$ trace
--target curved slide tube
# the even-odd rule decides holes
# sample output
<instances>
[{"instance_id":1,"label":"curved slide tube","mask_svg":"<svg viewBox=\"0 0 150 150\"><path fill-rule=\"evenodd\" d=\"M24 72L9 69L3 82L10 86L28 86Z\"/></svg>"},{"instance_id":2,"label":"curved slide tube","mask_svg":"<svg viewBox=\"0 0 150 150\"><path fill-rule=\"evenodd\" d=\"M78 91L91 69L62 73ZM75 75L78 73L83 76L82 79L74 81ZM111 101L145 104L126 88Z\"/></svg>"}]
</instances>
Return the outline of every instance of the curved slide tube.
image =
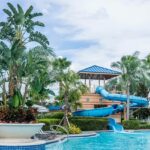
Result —
<instances>
[{"instance_id":1,"label":"curved slide tube","mask_svg":"<svg viewBox=\"0 0 150 150\"><path fill-rule=\"evenodd\" d=\"M88 110L83 110L77 111L73 113L74 116L78 116L95 117L103 117L111 115L121 111L123 111L124 107L123 105L113 105L109 107L99 108ZM127 102L127 96L122 94L113 94L109 93L102 87L97 87L96 92L96 93L101 95L104 98L108 100L114 101ZM147 106L149 102L147 102L149 101L145 98L134 96L130 96L130 102L133 103L129 106L132 107L140 107Z\"/></svg>"},{"instance_id":2,"label":"curved slide tube","mask_svg":"<svg viewBox=\"0 0 150 150\"><path fill-rule=\"evenodd\" d=\"M115 119L111 118L109 118L108 121L108 125L109 129L114 131L117 132L124 132L124 130L123 126L117 123L116 123Z\"/></svg>"},{"instance_id":3,"label":"curved slide tube","mask_svg":"<svg viewBox=\"0 0 150 150\"><path fill-rule=\"evenodd\" d=\"M96 93L101 95L103 97L108 100L114 101L127 102L127 95L121 94L113 94L109 93L102 87L97 87L96 89ZM133 107L137 106L138 107L143 107L148 105L149 103L147 99L142 97L134 96L130 96L130 103L132 103L131 106Z\"/></svg>"}]
</instances>

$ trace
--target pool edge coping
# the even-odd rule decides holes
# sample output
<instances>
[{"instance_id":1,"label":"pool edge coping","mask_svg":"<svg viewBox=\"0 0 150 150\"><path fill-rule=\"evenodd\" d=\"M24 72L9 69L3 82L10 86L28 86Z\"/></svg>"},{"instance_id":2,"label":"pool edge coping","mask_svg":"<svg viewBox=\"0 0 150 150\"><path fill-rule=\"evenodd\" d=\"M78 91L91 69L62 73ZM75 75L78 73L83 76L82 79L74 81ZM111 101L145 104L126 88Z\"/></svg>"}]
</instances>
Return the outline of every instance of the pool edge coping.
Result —
<instances>
[{"instance_id":1,"label":"pool edge coping","mask_svg":"<svg viewBox=\"0 0 150 150\"><path fill-rule=\"evenodd\" d=\"M55 139L51 140L49 140L45 141L46 146L48 144L57 143L58 142L67 140L67 138L73 138L79 137L83 138L81 137L88 137L95 136L99 133L95 131L96 132L82 134L69 134L68 137L66 136L68 135L63 135Z\"/></svg>"}]
</instances>

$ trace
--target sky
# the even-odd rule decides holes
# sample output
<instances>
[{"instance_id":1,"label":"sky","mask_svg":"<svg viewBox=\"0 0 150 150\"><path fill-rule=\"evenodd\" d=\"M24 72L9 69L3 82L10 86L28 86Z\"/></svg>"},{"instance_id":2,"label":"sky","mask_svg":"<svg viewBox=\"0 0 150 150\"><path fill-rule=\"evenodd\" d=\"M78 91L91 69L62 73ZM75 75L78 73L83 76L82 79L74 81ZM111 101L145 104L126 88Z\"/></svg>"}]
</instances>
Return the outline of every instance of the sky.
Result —
<instances>
[{"instance_id":1,"label":"sky","mask_svg":"<svg viewBox=\"0 0 150 150\"><path fill-rule=\"evenodd\" d=\"M2 9L7 7L7 2L11 2L15 5L18 3L23 6L24 9L27 9L30 5L34 5L35 11L42 12L44 15L38 19L45 23L45 27L41 30L48 38L50 42L50 45L58 56L66 57L73 62L71 68L77 71L93 65L98 65L104 67L110 68L111 63L119 60L123 55L132 54L136 51L140 51L140 57L143 58L150 53L150 0L8 0L0 0L0 21L4 19L5 17Z\"/></svg>"}]
</instances>

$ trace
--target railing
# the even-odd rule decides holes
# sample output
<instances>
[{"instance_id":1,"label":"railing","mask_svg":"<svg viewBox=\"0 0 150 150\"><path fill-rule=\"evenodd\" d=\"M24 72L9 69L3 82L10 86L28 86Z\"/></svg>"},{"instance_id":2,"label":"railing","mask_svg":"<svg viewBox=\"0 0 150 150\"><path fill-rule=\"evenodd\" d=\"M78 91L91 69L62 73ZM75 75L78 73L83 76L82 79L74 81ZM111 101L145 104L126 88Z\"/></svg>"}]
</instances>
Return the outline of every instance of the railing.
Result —
<instances>
[{"instance_id":1,"label":"railing","mask_svg":"<svg viewBox=\"0 0 150 150\"><path fill-rule=\"evenodd\" d=\"M69 134L68 130L64 127L60 125L51 125L50 128L51 131L57 132L57 129L60 128L65 131L67 135L67 140L69 135ZM53 128L56 127L56 129Z\"/></svg>"}]
</instances>

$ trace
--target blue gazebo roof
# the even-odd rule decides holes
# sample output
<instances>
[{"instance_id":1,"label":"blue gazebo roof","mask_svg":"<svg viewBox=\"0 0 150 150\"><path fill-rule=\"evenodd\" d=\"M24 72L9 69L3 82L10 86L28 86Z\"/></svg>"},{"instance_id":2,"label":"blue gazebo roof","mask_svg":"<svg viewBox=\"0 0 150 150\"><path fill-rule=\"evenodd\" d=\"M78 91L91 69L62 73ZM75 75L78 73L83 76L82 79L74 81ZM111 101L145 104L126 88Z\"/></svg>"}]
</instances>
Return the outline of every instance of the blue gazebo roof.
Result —
<instances>
[{"instance_id":1,"label":"blue gazebo roof","mask_svg":"<svg viewBox=\"0 0 150 150\"><path fill-rule=\"evenodd\" d=\"M121 74L121 72L110 69L95 65L92 66L84 69L83 69L78 72L81 78L81 79L85 79L87 78L88 80L89 76L93 79L105 79L103 78L107 79L117 76Z\"/></svg>"}]
</instances>

